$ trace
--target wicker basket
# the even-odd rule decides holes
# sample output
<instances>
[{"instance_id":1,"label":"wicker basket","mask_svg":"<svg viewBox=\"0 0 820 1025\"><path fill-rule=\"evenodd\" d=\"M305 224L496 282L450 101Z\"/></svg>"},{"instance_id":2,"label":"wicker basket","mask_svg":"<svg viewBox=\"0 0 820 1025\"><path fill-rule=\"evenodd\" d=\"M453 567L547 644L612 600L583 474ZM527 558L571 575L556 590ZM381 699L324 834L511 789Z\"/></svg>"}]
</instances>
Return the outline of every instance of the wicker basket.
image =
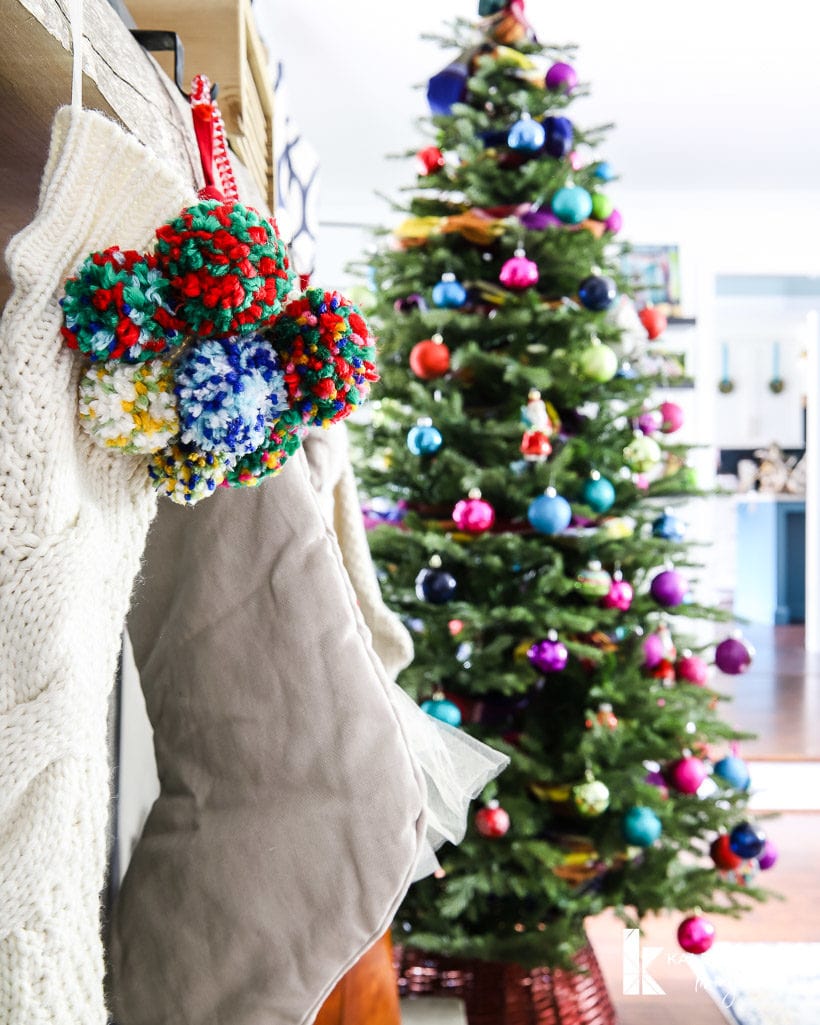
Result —
<instances>
[{"instance_id":1,"label":"wicker basket","mask_svg":"<svg viewBox=\"0 0 820 1025\"><path fill-rule=\"evenodd\" d=\"M528 971L514 964L432 955L410 948L394 948L401 995L448 995L464 999L468 1025L616 1025L616 1015L608 994L600 967L591 946L587 944L576 956L577 972L543 967Z\"/></svg>"}]
</instances>

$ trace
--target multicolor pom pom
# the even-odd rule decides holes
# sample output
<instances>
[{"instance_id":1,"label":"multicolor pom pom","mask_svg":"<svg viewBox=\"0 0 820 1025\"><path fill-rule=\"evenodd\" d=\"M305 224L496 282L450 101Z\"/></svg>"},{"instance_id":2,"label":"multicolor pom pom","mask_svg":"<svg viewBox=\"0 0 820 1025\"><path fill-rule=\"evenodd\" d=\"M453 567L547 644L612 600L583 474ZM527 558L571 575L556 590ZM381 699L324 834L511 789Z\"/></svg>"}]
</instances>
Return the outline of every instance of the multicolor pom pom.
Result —
<instances>
[{"instance_id":1,"label":"multicolor pom pom","mask_svg":"<svg viewBox=\"0 0 820 1025\"><path fill-rule=\"evenodd\" d=\"M289 303L268 336L282 363L291 410L282 417L283 424L290 427L298 425L326 426L347 416L365 400L371 384L379 378L373 361L375 353L374 341L359 310L338 293L310 288L303 296Z\"/></svg>"},{"instance_id":2,"label":"multicolor pom pom","mask_svg":"<svg viewBox=\"0 0 820 1025\"><path fill-rule=\"evenodd\" d=\"M185 352L177 367L175 391L177 396L182 442L202 451L210 451L230 456L237 456L252 452L265 442L269 425L287 408L283 376L276 356L270 345L260 337L208 339Z\"/></svg>"},{"instance_id":3,"label":"multicolor pom pom","mask_svg":"<svg viewBox=\"0 0 820 1025\"><path fill-rule=\"evenodd\" d=\"M302 443L302 429L285 429L280 425L274 425L269 431L265 443L253 452L242 457L227 471L224 484L231 487L255 486L265 479L279 474L288 458L294 454Z\"/></svg>"},{"instance_id":4,"label":"multicolor pom pom","mask_svg":"<svg viewBox=\"0 0 820 1025\"><path fill-rule=\"evenodd\" d=\"M257 331L280 313L283 300L290 290L293 277L285 247L273 223L254 210L234 201L205 200L183 211L181 215L157 230L157 253L159 262L180 301L179 314L194 333L204 337L224 337Z\"/></svg>"},{"instance_id":5,"label":"multicolor pom pom","mask_svg":"<svg viewBox=\"0 0 820 1025\"><path fill-rule=\"evenodd\" d=\"M93 362L115 360L138 362L150 359L181 344L184 339L184 326L174 312L170 284L159 269L156 257L131 250L122 250L115 246L87 257L74 277L68 279L65 286L65 295L61 300L64 322L61 332L67 345L86 354Z\"/></svg>"},{"instance_id":6,"label":"multicolor pom pom","mask_svg":"<svg viewBox=\"0 0 820 1025\"><path fill-rule=\"evenodd\" d=\"M128 364L115 362L91 364L81 379L79 389L79 422L97 444L133 454L153 453L165 447L180 431L173 388L173 367L161 360L154 360L146 363Z\"/></svg>"},{"instance_id":7,"label":"multicolor pom pom","mask_svg":"<svg viewBox=\"0 0 820 1025\"><path fill-rule=\"evenodd\" d=\"M212 452L200 452L179 444L172 444L155 455L149 464L149 475L159 493L182 505L192 505L211 494L225 479L229 464L220 456Z\"/></svg>"}]
</instances>

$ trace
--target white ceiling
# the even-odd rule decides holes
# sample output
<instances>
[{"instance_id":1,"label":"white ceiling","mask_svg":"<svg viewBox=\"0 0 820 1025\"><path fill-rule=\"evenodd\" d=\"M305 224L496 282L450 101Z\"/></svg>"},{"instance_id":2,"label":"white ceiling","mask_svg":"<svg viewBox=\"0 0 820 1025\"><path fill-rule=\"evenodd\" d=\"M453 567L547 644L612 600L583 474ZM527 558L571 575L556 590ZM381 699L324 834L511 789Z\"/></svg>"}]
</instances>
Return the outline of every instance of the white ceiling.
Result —
<instances>
[{"instance_id":1,"label":"white ceiling","mask_svg":"<svg viewBox=\"0 0 820 1025\"><path fill-rule=\"evenodd\" d=\"M593 94L573 105L570 116L583 125L616 122L604 155L617 167L623 187L631 190L820 190L820 66L816 8L807 0L783 0L765 5L757 0L693 0L678 4L632 0L620 4L595 0L578 3L528 0L527 12L543 42L580 45L575 67ZM423 89L415 89L449 61L448 53L418 37L424 32L439 32L454 16L474 17L478 0L302 0L256 0L257 17L273 53L284 60L293 116L319 152L322 163L322 218L383 223L385 207L373 194L377 190L393 193L414 179L412 163L386 160L386 155L413 147L420 139L413 122L427 113Z\"/></svg>"}]
</instances>

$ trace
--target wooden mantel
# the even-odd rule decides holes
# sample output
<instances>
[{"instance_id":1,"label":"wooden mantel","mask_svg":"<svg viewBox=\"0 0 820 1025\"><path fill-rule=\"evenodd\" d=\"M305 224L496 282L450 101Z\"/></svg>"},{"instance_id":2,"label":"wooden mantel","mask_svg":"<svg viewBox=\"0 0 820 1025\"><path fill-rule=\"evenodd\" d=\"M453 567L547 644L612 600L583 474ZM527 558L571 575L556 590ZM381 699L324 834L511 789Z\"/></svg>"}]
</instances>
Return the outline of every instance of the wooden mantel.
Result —
<instances>
[{"instance_id":1,"label":"wooden mantel","mask_svg":"<svg viewBox=\"0 0 820 1025\"><path fill-rule=\"evenodd\" d=\"M39 185L48 150L51 121L56 110L71 100L72 61L67 0L7 0L3 5L3 31L0 37L0 102L4 113L0 125L0 248L3 253L10 237L31 220L36 208ZM201 184L201 172L188 104L150 55L139 46L107 0L84 0L84 67L83 100L86 107L100 111L119 121L160 157L180 166L197 184ZM8 297L9 283L4 261L0 267L0 309Z\"/></svg>"}]
</instances>

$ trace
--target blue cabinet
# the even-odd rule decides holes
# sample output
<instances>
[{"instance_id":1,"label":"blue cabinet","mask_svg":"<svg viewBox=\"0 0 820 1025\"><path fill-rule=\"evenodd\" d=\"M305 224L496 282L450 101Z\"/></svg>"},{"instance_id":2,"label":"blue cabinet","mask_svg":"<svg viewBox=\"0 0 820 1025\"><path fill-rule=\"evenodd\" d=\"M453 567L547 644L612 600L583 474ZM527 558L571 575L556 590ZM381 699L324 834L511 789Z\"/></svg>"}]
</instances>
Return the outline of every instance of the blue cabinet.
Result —
<instances>
[{"instance_id":1,"label":"blue cabinet","mask_svg":"<svg viewBox=\"0 0 820 1025\"><path fill-rule=\"evenodd\" d=\"M737 566L733 610L738 617L752 622L778 625L805 621L805 502L785 495L766 495L757 493L747 498L738 498L736 506L736 542Z\"/></svg>"}]
</instances>

